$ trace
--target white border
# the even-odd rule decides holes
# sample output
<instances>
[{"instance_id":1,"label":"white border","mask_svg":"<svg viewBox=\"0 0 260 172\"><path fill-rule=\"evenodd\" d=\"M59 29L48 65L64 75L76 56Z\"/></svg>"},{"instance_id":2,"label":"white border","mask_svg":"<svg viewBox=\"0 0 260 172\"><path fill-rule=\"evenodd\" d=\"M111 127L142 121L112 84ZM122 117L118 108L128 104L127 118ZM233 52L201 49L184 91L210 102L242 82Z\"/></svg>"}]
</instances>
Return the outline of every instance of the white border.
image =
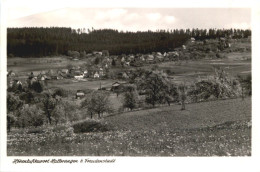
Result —
<instances>
[{"instance_id":1,"label":"white border","mask_svg":"<svg viewBox=\"0 0 260 172\"><path fill-rule=\"evenodd\" d=\"M260 44L259 42L260 36L259 32L260 28L259 24L260 20L260 3L256 0L209 0L180 0L168 1L162 0L158 1L138 0L87 0L88 1L80 0L67 1L56 0L51 3L60 3L64 6L73 7L128 7L151 8L196 8L200 7L205 8L252 8L252 34L253 46L252 50L253 88L253 112L253 132L252 157L240 157L232 158L226 157L222 158L212 157L208 158L200 157L175 157L171 158L159 157L116 157L116 163L112 164L54 164L20 164L16 165L12 164L12 160L16 157L6 157L6 115L6 90L6 28L5 30L6 22L6 9L4 5L7 0L1 0L1 51L0 65L1 89L1 98L0 102L1 106L1 129L0 134L1 146L0 171L7 171L13 172L17 171L21 172L26 171L58 171L62 170L71 171L129 171L135 170L139 171L143 170L148 171L206 171L214 171L218 172L223 171L247 172L260 171L260 166L256 163L259 161L260 149L259 150L260 140L259 113L258 107L259 97L260 79L257 75L260 64L259 50ZM60 158L65 159L80 159L86 157L55 157L56 159ZM21 158L35 158L40 159L53 158L51 157L18 157ZM91 159L95 159L95 157L90 157Z\"/></svg>"}]
</instances>

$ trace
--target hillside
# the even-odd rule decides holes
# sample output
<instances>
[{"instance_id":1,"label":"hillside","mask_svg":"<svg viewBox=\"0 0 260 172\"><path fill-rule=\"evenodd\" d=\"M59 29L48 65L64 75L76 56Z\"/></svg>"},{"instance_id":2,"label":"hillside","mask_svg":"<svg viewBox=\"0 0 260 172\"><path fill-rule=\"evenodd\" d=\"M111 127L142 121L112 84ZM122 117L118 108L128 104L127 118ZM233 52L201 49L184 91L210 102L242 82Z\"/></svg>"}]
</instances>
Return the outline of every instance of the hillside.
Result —
<instances>
[{"instance_id":1,"label":"hillside","mask_svg":"<svg viewBox=\"0 0 260 172\"><path fill-rule=\"evenodd\" d=\"M8 138L8 155L29 156L35 155L40 156L70 156L74 155L79 156L251 156L251 99L248 98L243 101L239 99L222 100L192 104L187 105L187 110L181 111L179 105L167 107L160 107L153 109L142 111L129 112L114 116L110 116L103 119L107 126L109 126L109 131L103 132L97 132L79 133L71 135L65 134L67 137L61 136L65 133L34 133L28 134L9 133ZM70 133L70 128L65 132Z\"/></svg>"},{"instance_id":2,"label":"hillside","mask_svg":"<svg viewBox=\"0 0 260 172\"><path fill-rule=\"evenodd\" d=\"M160 107L153 109L137 111L125 113L119 115L107 117L105 120L118 130L129 130L133 131L148 130L152 129L155 130L163 130L166 128L173 130L180 129L192 129L197 128L212 127L216 125L231 121L250 120L251 118L251 100L242 101L241 99L232 99L228 100L223 100L207 102L188 104L187 106L187 110L181 111L181 105L176 105Z\"/></svg>"}]
</instances>

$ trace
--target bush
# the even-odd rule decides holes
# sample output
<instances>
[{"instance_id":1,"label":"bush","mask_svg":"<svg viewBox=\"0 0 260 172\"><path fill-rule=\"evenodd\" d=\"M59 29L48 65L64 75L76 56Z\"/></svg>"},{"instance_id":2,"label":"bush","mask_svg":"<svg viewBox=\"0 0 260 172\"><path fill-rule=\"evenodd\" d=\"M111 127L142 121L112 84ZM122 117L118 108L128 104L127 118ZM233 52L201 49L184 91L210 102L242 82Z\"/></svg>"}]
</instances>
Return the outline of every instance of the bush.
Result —
<instances>
[{"instance_id":1,"label":"bush","mask_svg":"<svg viewBox=\"0 0 260 172\"><path fill-rule=\"evenodd\" d=\"M52 120L53 121L54 121L56 125L59 123L65 123L66 121L65 111L64 107L60 104L56 105L52 112L51 116Z\"/></svg>"},{"instance_id":2,"label":"bush","mask_svg":"<svg viewBox=\"0 0 260 172\"><path fill-rule=\"evenodd\" d=\"M51 95L55 98L57 96L63 97L67 97L68 95L67 91L61 88L56 88L58 89L55 89L53 94Z\"/></svg>"},{"instance_id":3,"label":"bush","mask_svg":"<svg viewBox=\"0 0 260 172\"><path fill-rule=\"evenodd\" d=\"M251 74L246 76L240 76L239 74L238 79L244 90L244 94L250 96L252 95L252 79Z\"/></svg>"},{"instance_id":4,"label":"bush","mask_svg":"<svg viewBox=\"0 0 260 172\"><path fill-rule=\"evenodd\" d=\"M32 106L26 105L24 105L21 110L17 121L19 126L24 127L32 126L37 127L43 125L44 123L45 117L44 119L43 111L36 107L36 105L30 105Z\"/></svg>"},{"instance_id":5,"label":"bush","mask_svg":"<svg viewBox=\"0 0 260 172\"><path fill-rule=\"evenodd\" d=\"M34 90L35 92L40 93L43 91L43 86L44 88L43 84L38 81L35 82L34 82L30 85L30 89Z\"/></svg>"},{"instance_id":6,"label":"bush","mask_svg":"<svg viewBox=\"0 0 260 172\"><path fill-rule=\"evenodd\" d=\"M194 102L207 100L211 99L228 98L237 97L241 96L242 92L242 88L238 80L226 74L225 71L221 70L216 70L216 72L215 76L210 77L206 80L204 80L197 82L192 86L190 88L188 92L188 95L190 99L190 101Z\"/></svg>"},{"instance_id":7,"label":"bush","mask_svg":"<svg viewBox=\"0 0 260 172\"><path fill-rule=\"evenodd\" d=\"M34 102L34 97L35 97L32 92L28 91L28 92L21 93L19 96L19 98L25 102L25 104L30 104Z\"/></svg>"},{"instance_id":8,"label":"bush","mask_svg":"<svg viewBox=\"0 0 260 172\"><path fill-rule=\"evenodd\" d=\"M80 53L76 51L70 51L69 49L68 53L68 57L69 56L76 58L79 58L80 57Z\"/></svg>"},{"instance_id":9,"label":"bush","mask_svg":"<svg viewBox=\"0 0 260 172\"><path fill-rule=\"evenodd\" d=\"M111 127L106 123L102 120L98 120L88 119L89 120L85 120L85 121L74 124L72 126L74 130L74 133L78 133L93 132L105 132L111 130Z\"/></svg>"},{"instance_id":10,"label":"bush","mask_svg":"<svg viewBox=\"0 0 260 172\"><path fill-rule=\"evenodd\" d=\"M130 108L128 109L132 110L137 107L137 97L138 99L137 94L137 92L135 91L128 91L125 93L124 94L123 107L126 108Z\"/></svg>"}]
</instances>

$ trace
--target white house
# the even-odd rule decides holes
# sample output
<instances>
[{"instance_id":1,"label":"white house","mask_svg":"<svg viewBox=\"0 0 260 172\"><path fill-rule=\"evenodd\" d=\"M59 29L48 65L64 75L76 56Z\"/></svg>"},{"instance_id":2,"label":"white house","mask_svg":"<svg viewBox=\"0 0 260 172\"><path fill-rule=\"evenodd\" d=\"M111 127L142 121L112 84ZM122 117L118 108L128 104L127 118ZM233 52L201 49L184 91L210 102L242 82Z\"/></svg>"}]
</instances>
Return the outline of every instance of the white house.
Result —
<instances>
[{"instance_id":1,"label":"white house","mask_svg":"<svg viewBox=\"0 0 260 172\"><path fill-rule=\"evenodd\" d=\"M96 73L95 71L94 78L99 78L100 76L97 71Z\"/></svg>"},{"instance_id":2,"label":"white house","mask_svg":"<svg viewBox=\"0 0 260 172\"><path fill-rule=\"evenodd\" d=\"M82 75L74 76L74 78L78 80L82 80L84 78L84 74L80 74Z\"/></svg>"}]
</instances>

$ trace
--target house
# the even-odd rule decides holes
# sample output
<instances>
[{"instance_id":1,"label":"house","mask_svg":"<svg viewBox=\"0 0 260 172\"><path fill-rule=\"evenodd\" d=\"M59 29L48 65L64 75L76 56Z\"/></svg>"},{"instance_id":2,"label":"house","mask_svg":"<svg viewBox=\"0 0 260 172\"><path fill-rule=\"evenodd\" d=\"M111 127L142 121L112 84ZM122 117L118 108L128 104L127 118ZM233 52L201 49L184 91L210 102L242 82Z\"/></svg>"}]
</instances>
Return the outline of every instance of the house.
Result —
<instances>
[{"instance_id":1,"label":"house","mask_svg":"<svg viewBox=\"0 0 260 172\"><path fill-rule=\"evenodd\" d=\"M126 79L130 78L129 77L125 71L122 75L122 78Z\"/></svg>"},{"instance_id":2,"label":"house","mask_svg":"<svg viewBox=\"0 0 260 172\"><path fill-rule=\"evenodd\" d=\"M143 55L142 54L139 58L141 61L145 61L145 59Z\"/></svg>"},{"instance_id":3,"label":"house","mask_svg":"<svg viewBox=\"0 0 260 172\"><path fill-rule=\"evenodd\" d=\"M30 84L34 84L33 83L38 81L38 78L36 77L31 77L33 78L29 79Z\"/></svg>"},{"instance_id":4,"label":"house","mask_svg":"<svg viewBox=\"0 0 260 172\"><path fill-rule=\"evenodd\" d=\"M182 49L185 50L186 48L186 46L184 45L182 45Z\"/></svg>"},{"instance_id":5,"label":"house","mask_svg":"<svg viewBox=\"0 0 260 172\"><path fill-rule=\"evenodd\" d=\"M96 56L99 55L97 56L102 56L102 52L94 51L91 53Z\"/></svg>"},{"instance_id":6,"label":"house","mask_svg":"<svg viewBox=\"0 0 260 172\"><path fill-rule=\"evenodd\" d=\"M191 37L190 40L193 44L195 42L195 38L193 37Z\"/></svg>"},{"instance_id":7,"label":"house","mask_svg":"<svg viewBox=\"0 0 260 172\"><path fill-rule=\"evenodd\" d=\"M41 74L37 76L37 79L40 80L44 81L46 79L45 75L46 77L46 75Z\"/></svg>"},{"instance_id":8,"label":"house","mask_svg":"<svg viewBox=\"0 0 260 172\"><path fill-rule=\"evenodd\" d=\"M15 75L16 74L12 71L9 71L7 74L8 77L14 77Z\"/></svg>"},{"instance_id":9,"label":"house","mask_svg":"<svg viewBox=\"0 0 260 172\"><path fill-rule=\"evenodd\" d=\"M84 74L82 74L80 75L74 76L74 78L78 80L82 80L84 78Z\"/></svg>"},{"instance_id":10,"label":"house","mask_svg":"<svg viewBox=\"0 0 260 172\"><path fill-rule=\"evenodd\" d=\"M122 57L121 59L121 63L125 62L125 57Z\"/></svg>"},{"instance_id":11,"label":"house","mask_svg":"<svg viewBox=\"0 0 260 172\"><path fill-rule=\"evenodd\" d=\"M118 90L121 84L118 82L116 82L112 84L111 91L113 91Z\"/></svg>"},{"instance_id":12,"label":"house","mask_svg":"<svg viewBox=\"0 0 260 172\"><path fill-rule=\"evenodd\" d=\"M86 75L88 74L88 70L84 70L83 74L84 72L84 75Z\"/></svg>"},{"instance_id":13,"label":"house","mask_svg":"<svg viewBox=\"0 0 260 172\"><path fill-rule=\"evenodd\" d=\"M9 84L10 87L13 87L14 84L18 86L20 86L18 85L22 86L22 82L20 80L16 79L12 80L11 80Z\"/></svg>"},{"instance_id":14,"label":"house","mask_svg":"<svg viewBox=\"0 0 260 172\"><path fill-rule=\"evenodd\" d=\"M180 54L176 51L171 51L173 52L168 52L168 55L175 57L178 57L179 55Z\"/></svg>"},{"instance_id":15,"label":"house","mask_svg":"<svg viewBox=\"0 0 260 172\"><path fill-rule=\"evenodd\" d=\"M156 55L161 56L163 55L159 52L158 51Z\"/></svg>"},{"instance_id":16,"label":"house","mask_svg":"<svg viewBox=\"0 0 260 172\"><path fill-rule=\"evenodd\" d=\"M164 57L165 56L159 55L157 53L156 58L157 60L162 61L163 61Z\"/></svg>"},{"instance_id":17,"label":"house","mask_svg":"<svg viewBox=\"0 0 260 172\"><path fill-rule=\"evenodd\" d=\"M95 72L94 76L92 77L97 78L99 78L101 76L97 73L99 72Z\"/></svg>"},{"instance_id":18,"label":"house","mask_svg":"<svg viewBox=\"0 0 260 172\"><path fill-rule=\"evenodd\" d=\"M61 69L61 73L67 74L68 72L69 74L69 70L67 69Z\"/></svg>"},{"instance_id":19,"label":"house","mask_svg":"<svg viewBox=\"0 0 260 172\"><path fill-rule=\"evenodd\" d=\"M76 99L80 99L84 97L85 95L85 93L81 90L77 90L76 95Z\"/></svg>"},{"instance_id":20,"label":"house","mask_svg":"<svg viewBox=\"0 0 260 172\"><path fill-rule=\"evenodd\" d=\"M147 55L146 57L146 61L149 62L155 61L154 60L154 56L152 55Z\"/></svg>"},{"instance_id":21,"label":"house","mask_svg":"<svg viewBox=\"0 0 260 172\"><path fill-rule=\"evenodd\" d=\"M132 61L136 58L132 55L130 55L128 58L129 61Z\"/></svg>"},{"instance_id":22,"label":"house","mask_svg":"<svg viewBox=\"0 0 260 172\"><path fill-rule=\"evenodd\" d=\"M99 71L99 75L101 76L105 75L104 74L103 68L100 68Z\"/></svg>"}]
</instances>

